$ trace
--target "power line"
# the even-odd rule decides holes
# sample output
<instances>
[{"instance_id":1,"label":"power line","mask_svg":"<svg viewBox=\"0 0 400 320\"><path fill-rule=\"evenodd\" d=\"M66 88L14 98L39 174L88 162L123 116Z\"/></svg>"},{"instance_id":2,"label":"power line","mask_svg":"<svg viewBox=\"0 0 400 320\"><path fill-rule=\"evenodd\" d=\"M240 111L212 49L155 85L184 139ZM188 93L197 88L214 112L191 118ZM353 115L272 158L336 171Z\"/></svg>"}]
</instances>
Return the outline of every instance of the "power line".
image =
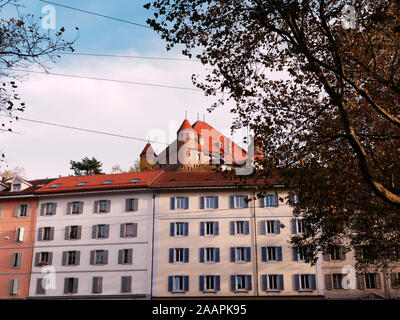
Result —
<instances>
[{"instance_id":1,"label":"power line","mask_svg":"<svg viewBox=\"0 0 400 320\"><path fill-rule=\"evenodd\" d=\"M169 145L168 143L155 141L151 141L147 139L133 137L122 135L100 131L81 128L71 126L67 125L59 124L52 123L38 120L24 118L18 117L8 116L4 115L0 115L2 117L7 117L25 121L54 126L59 127L76 130L93 133L101 134L116 137L147 142Z\"/></svg>"},{"instance_id":2,"label":"power line","mask_svg":"<svg viewBox=\"0 0 400 320\"><path fill-rule=\"evenodd\" d=\"M177 61L196 62L200 62L200 60L196 59L175 58L162 57L146 56L121 55L111 54L101 54L93 53L73 52L57 52L57 54L68 55L92 56L99 57L123 58L134 59L143 59L158 60Z\"/></svg>"},{"instance_id":3,"label":"power line","mask_svg":"<svg viewBox=\"0 0 400 320\"><path fill-rule=\"evenodd\" d=\"M51 4L57 6L63 7L69 9L97 16L113 20L126 23L137 26L152 30L152 28L146 25L118 18L113 17L98 13L73 7L58 3L42 0L38 0L41 2Z\"/></svg>"},{"instance_id":4,"label":"power line","mask_svg":"<svg viewBox=\"0 0 400 320\"><path fill-rule=\"evenodd\" d=\"M141 85L154 87L158 87L171 89L175 89L191 91L202 92L202 90L192 88L176 86L167 85L150 83L138 82L129 81L125 80L111 79L105 78L93 77L77 75L57 73L40 71L26 70L10 68L0 68L0 70L6 70L19 72L23 72L41 74L51 75L63 77L68 77L72 78L85 79L101 81L120 83L126 84Z\"/></svg>"}]
</instances>

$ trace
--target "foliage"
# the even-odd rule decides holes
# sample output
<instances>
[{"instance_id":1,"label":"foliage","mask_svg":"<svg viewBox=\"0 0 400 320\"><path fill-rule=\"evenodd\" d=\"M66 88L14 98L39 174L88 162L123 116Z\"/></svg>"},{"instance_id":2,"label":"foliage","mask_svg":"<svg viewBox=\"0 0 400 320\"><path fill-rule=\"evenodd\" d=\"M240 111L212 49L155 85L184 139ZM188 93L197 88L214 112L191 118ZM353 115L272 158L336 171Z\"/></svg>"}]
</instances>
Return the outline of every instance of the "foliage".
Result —
<instances>
[{"instance_id":1,"label":"foliage","mask_svg":"<svg viewBox=\"0 0 400 320\"><path fill-rule=\"evenodd\" d=\"M90 160L87 156L80 161L70 161L71 166L70 169L74 171L75 175L86 175L103 174L102 170L101 172L102 163L93 157Z\"/></svg>"}]
</instances>

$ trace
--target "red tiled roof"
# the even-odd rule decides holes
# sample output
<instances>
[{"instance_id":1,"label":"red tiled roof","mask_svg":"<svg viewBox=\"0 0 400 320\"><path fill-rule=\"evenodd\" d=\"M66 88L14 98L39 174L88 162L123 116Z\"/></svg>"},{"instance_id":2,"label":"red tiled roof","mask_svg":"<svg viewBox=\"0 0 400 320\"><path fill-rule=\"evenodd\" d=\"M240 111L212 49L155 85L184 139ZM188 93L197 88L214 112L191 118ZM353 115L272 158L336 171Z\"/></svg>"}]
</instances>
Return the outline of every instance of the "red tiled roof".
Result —
<instances>
[{"instance_id":1,"label":"red tiled roof","mask_svg":"<svg viewBox=\"0 0 400 320\"><path fill-rule=\"evenodd\" d=\"M189 129L193 130L193 128L190 124L190 123L186 118L181 125L177 132L179 132L183 130L187 130Z\"/></svg>"},{"instance_id":2,"label":"red tiled roof","mask_svg":"<svg viewBox=\"0 0 400 320\"><path fill-rule=\"evenodd\" d=\"M155 154L154 150L151 145L150 143L147 143L143 150L140 154L141 155L147 154L148 153L152 155Z\"/></svg>"},{"instance_id":3,"label":"red tiled roof","mask_svg":"<svg viewBox=\"0 0 400 320\"><path fill-rule=\"evenodd\" d=\"M45 185L50 183L55 180L55 178L47 179L49 178L45 179L27 180L25 181L27 182L32 185L32 186L20 191L1 191L0 193L0 197L13 196L20 196L33 194L35 190L36 190Z\"/></svg>"},{"instance_id":4,"label":"red tiled roof","mask_svg":"<svg viewBox=\"0 0 400 320\"><path fill-rule=\"evenodd\" d=\"M90 175L84 176L75 176L61 177L47 184L35 192L39 194L47 193L72 192L81 191L90 191L97 190L139 188L147 187L164 171L160 170L155 171L151 171L127 173L115 174ZM134 179L139 179L135 182L130 182ZM78 186L79 183L85 183L84 185ZM104 184L107 181L111 181L110 183ZM55 187L50 187L57 184L59 185Z\"/></svg>"}]
</instances>

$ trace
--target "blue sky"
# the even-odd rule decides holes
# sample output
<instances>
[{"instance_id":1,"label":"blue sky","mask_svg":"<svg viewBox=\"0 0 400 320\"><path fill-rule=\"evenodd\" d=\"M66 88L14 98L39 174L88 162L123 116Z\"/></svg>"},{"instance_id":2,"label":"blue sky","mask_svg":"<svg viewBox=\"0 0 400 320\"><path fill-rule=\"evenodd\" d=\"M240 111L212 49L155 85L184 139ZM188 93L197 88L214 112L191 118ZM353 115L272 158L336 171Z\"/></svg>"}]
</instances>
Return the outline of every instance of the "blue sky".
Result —
<instances>
[{"instance_id":1,"label":"blue sky","mask_svg":"<svg viewBox=\"0 0 400 320\"><path fill-rule=\"evenodd\" d=\"M18 90L27 107L20 117L140 138L172 143L176 136L176 131L185 117L185 111L191 124L204 115L207 123L228 136L233 118L229 111L233 105L227 105L209 114L206 109L216 100L212 97L206 97L200 92L122 84L83 79L65 78L48 75L26 74ZM70 160L80 160L85 157L95 157L103 163L103 171L108 174L116 163L124 170L128 170L138 158L146 142L111 137L54 127L23 121L19 121L11 126L15 134L0 133L0 151L5 152L7 161L0 168L23 167L28 179L72 175L69 164ZM104 54L137 55L183 58L178 48L167 53L164 41L153 30L72 10L54 5L56 16L56 28L64 27L67 31L65 35L68 41L76 36L75 26L79 28L79 37L74 46L77 52ZM205 75L206 68L197 62L133 59L64 55L55 65L49 64L50 71L60 73L194 88L191 79L192 74ZM144 24L152 12L142 8L147 1L107 0L74 1L70 0L53 0L53 2L134 22ZM23 0L26 11L38 18L45 15L40 12L48 4L35 0ZM159 153L165 145L155 143L154 147ZM234 138L239 144L242 138Z\"/></svg>"}]
</instances>

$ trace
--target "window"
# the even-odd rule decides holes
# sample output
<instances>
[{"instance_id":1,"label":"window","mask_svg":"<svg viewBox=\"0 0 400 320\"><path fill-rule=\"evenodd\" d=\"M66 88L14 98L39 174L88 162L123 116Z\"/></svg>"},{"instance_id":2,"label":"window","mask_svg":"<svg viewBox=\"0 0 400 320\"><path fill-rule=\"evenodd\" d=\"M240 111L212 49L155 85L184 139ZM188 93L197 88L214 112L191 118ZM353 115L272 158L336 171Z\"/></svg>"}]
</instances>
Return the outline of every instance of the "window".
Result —
<instances>
[{"instance_id":1,"label":"window","mask_svg":"<svg viewBox=\"0 0 400 320\"><path fill-rule=\"evenodd\" d=\"M293 276L294 278L294 287L296 291L312 291L316 289L315 275L311 274L298 274Z\"/></svg>"},{"instance_id":2,"label":"window","mask_svg":"<svg viewBox=\"0 0 400 320\"><path fill-rule=\"evenodd\" d=\"M126 199L126 211L138 211L138 199Z\"/></svg>"},{"instance_id":3,"label":"window","mask_svg":"<svg viewBox=\"0 0 400 320\"><path fill-rule=\"evenodd\" d=\"M45 278L38 278L36 284L36 294L45 294L46 292L46 288L48 287L48 283L49 279Z\"/></svg>"},{"instance_id":4,"label":"window","mask_svg":"<svg viewBox=\"0 0 400 320\"><path fill-rule=\"evenodd\" d=\"M16 232L15 241L18 242L22 242L24 241L25 229L24 227L18 227L16 228Z\"/></svg>"},{"instance_id":5,"label":"window","mask_svg":"<svg viewBox=\"0 0 400 320\"><path fill-rule=\"evenodd\" d=\"M249 247L231 247L231 262L242 263L251 261L251 248Z\"/></svg>"},{"instance_id":6,"label":"window","mask_svg":"<svg viewBox=\"0 0 400 320\"><path fill-rule=\"evenodd\" d=\"M94 264L97 265L104 265L108 263L107 259L108 255L108 251L104 250L95 250Z\"/></svg>"},{"instance_id":7,"label":"window","mask_svg":"<svg viewBox=\"0 0 400 320\"><path fill-rule=\"evenodd\" d=\"M169 262L172 263L185 263L189 262L189 249L187 248L170 248L169 251Z\"/></svg>"},{"instance_id":8,"label":"window","mask_svg":"<svg viewBox=\"0 0 400 320\"><path fill-rule=\"evenodd\" d=\"M95 239L101 239L108 238L109 236L109 225L101 224L97 225L94 225L93 227L92 234L92 238Z\"/></svg>"},{"instance_id":9,"label":"window","mask_svg":"<svg viewBox=\"0 0 400 320\"><path fill-rule=\"evenodd\" d=\"M42 240L52 240L52 228L50 227L43 227L43 235Z\"/></svg>"},{"instance_id":10,"label":"window","mask_svg":"<svg viewBox=\"0 0 400 320\"><path fill-rule=\"evenodd\" d=\"M262 252L262 261L267 262L282 261L282 247L270 246L266 246L268 247L263 247L261 248Z\"/></svg>"},{"instance_id":11,"label":"window","mask_svg":"<svg viewBox=\"0 0 400 320\"><path fill-rule=\"evenodd\" d=\"M400 272L392 272L391 275L391 285L392 289L399 289L400 287Z\"/></svg>"},{"instance_id":12,"label":"window","mask_svg":"<svg viewBox=\"0 0 400 320\"><path fill-rule=\"evenodd\" d=\"M251 275L232 275L231 278L231 290L234 291L248 291L252 289L251 280Z\"/></svg>"},{"instance_id":13,"label":"window","mask_svg":"<svg viewBox=\"0 0 400 320\"><path fill-rule=\"evenodd\" d=\"M305 232L305 226L306 228L304 221L300 219L293 219L291 222L291 232L292 234L296 234Z\"/></svg>"},{"instance_id":14,"label":"window","mask_svg":"<svg viewBox=\"0 0 400 320\"><path fill-rule=\"evenodd\" d=\"M17 192L17 191L21 191L21 185L20 183L16 183L12 185L12 191Z\"/></svg>"},{"instance_id":15,"label":"window","mask_svg":"<svg viewBox=\"0 0 400 320\"><path fill-rule=\"evenodd\" d=\"M170 200L170 209L173 210L187 210L189 207L189 201L188 197L171 197Z\"/></svg>"},{"instance_id":16,"label":"window","mask_svg":"<svg viewBox=\"0 0 400 320\"><path fill-rule=\"evenodd\" d=\"M342 284L345 274L332 274L332 278L333 286L334 289L344 289Z\"/></svg>"},{"instance_id":17,"label":"window","mask_svg":"<svg viewBox=\"0 0 400 320\"><path fill-rule=\"evenodd\" d=\"M218 248L211 248L207 247L209 248L200 248L200 262L203 263L215 263L220 261L220 249Z\"/></svg>"},{"instance_id":18,"label":"window","mask_svg":"<svg viewBox=\"0 0 400 320\"><path fill-rule=\"evenodd\" d=\"M69 238L66 240L71 239L79 239L79 232L80 234L79 229L80 229L79 226L70 226L69 229Z\"/></svg>"},{"instance_id":19,"label":"window","mask_svg":"<svg viewBox=\"0 0 400 320\"><path fill-rule=\"evenodd\" d=\"M368 289L377 289L377 274L375 273L368 273L366 274L365 275L365 287Z\"/></svg>"},{"instance_id":20,"label":"window","mask_svg":"<svg viewBox=\"0 0 400 320\"><path fill-rule=\"evenodd\" d=\"M128 223L124 224L121 224L121 232L120 236L123 238L128 238L137 237L137 223Z\"/></svg>"},{"instance_id":21,"label":"window","mask_svg":"<svg viewBox=\"0 0 400 320\"><path fill-rule=\"evenodd\" d=\"M38 252L37 254L36 252L35 262L35 266L41 266L48 265L52 265L52 252Z\"/></svg>"},{"instance_id":22,"label":"window","mask_svg":"<svg viewBox=\"0 0 400 320\"><path fill-rule=\"evenodd\" d=\"M201 292L215 292L220 290L220 276L218 275L203 275L199 277L199 288Z\"/></svg>"},{"instance_id":23,"label":"window","mask_svg":"<svg viewBox=\"0 0 400 320\"><path fill-rule=\"evenodd\" d=\"M278 195L276 194L270 194L263 197L261 197L259 201L260 202L260 206L261 208L268 207L277 207L279 206L279 202Z\"/></svg>"},{"instance_id":24,"label":"window","mask_svg":"<svg viewBox=\"0 0 400 320\"><path fill-rule=\"evenodd\" d=\"M342 260L342 248L340 247L336 247L332 249L330 254L331 256L331 260Z\"/></svg>"},{"instance_id":25,"label":"window","mask_svg":"<svg viewBox=\"0 0 400 320\"><path fill-rule=\"evenodd\" d=\"M121 292L123 293L127 293L131 292L132 282L132 277L130 276L122 276L121 279Z\"/></svg>"},{"instance_id":26,"label":"window","mask_svg":"<svg viewBox=\"0 0 400 320\"><path fill-rule=\"evenodd\" d=\"M106 200L100 200L99 203L99 212L102 213L108 212L107 207L108 209L108 201Z\"/></svg>"},{"instance_id":27,"label":"window","mask_svg":"<svg viewBox=\"0 0 400 320\"><path fill-rule=\"evenodd\" d=\"M297 194L290 194L290 205L292 206L299 203L299 198Z\"/></svg>"},{"instance_id":28,"label":"window","mask_svg":"<svg viewBox=\"0 0 400 320\"><path fill-rule=\"evenodd\" d=\"M273 274L269 274L271 275L263 275L262 278L262 286L264 291L279 291L284 290L283 279L283 275Z\"/></svg>"},{"instance_id":29,"label":"window","mask_svg":"<svg viewBox=\"0 0 400 320\"><path fill-rule=\"evenodd\" d=\"M132 261L133 249L120 249L119 251L118 260L118 264L132 264Z\"/></svg>"},{"instance_id":30,"label":"window","mask_svg":"<svg viewBox=\"0 0 400 320\"><path fill-rule=\"evenodd\" d=\"M20 283L20 279L18 278L11 278L9 284L9 296L17 296L19 293Z\"/></svg>"},{"instance_id":31,"label":"window","mask_svg":"<svg viewBox=\"0 0 400 320\"><path fill-rule=\"evenodd\" d=\"M293 257L293 261L296 261L305 262L308 254L307 253L309 249L309 248L304 247L300 248L293 247L292 249Z\"/></svg>"},{"instance_id":32,"label":"window","mask_svg":"<svg viewBox=\"0 0 400 320\"><path fill-rule=\"evenodd\" d=\"M230 226L230 234L233 235L248 235L249 233L249 221L231 221Z\"/></svg>"},{"instance_id":33,"label":"window","mask_svg":"<svg viewBox=\"0 0 400 320\"><path fill-rule=\"evenodd\" d=\"M87 182L81 182L76 185L78 186L82 186L87 184Z\"/></svg>"},{"instance_id":34,"label":"window","mask_svg":"<svg viewBox=\"0 0 400 320\"><path fill-rule=\"evenodd\" d=\"M68 255L67 265L75 265L76 263L76 251L70 251L69 250Z\"/></svg>"},{"instance_id":35,"label":"window","mask_svg":"<svg viewBox=\"0 0 400 320\"><path fill-rule=\"evenodd\" d=\"M28 214L28 205L26 204L21 204L20 207L20 211L19 216L22 217L26 217Z\"/></svg>"},{"instance_id":36,"label":"window","mask_svg":"<svg viewBox=\"0 0 400 320\"><path fill-rule=\"evenodd\" d=\"M169 276L168 279L168 291L171 292L184 292L189 290L189 276L181 275L177 275L175 276Z\"/></svg>"},{"instance_id":37,"label":"window","mask_svg":"<svg viewBox=\"0 0 400 320\"><path fill-rule=\"evenodd\" d=\"M104 182L102 183L104 184L109 184L113 182L113 180L108 180Z\"/></svg>"},{"instance_id":38,"label":"window","mask_svg":"<svg viewBox=\"0 0 400 320\"><path fill-rule=\"evenodd\" d=\"M50 188L55 188L59 186L60 184L61 183L57 183L52 185L51 184Z\"/></svg>"},{"instance_id":39,"label":"window","mask_svg":"<svg viewBox=\"0 0 400 320\"><path fill-rule=\"evenodd\" d=\"M171 237L176 236L188 236L188 225L190 225L186 222L173 222L171 223L170 224L170 235Z\"/></svg>"},{"instance_id":40,"label":"window","mask_svg":"<svg viewBox=\"0 0 400 320\"><path fill-rule=\"evenodd\" d=\"M230 198L230 208L248 208L247 196L243 195L231 195Z\"/></svg>"},{"instance_id":41,"label":"window","mask_svg":"<svg viewBox=\"0 0 400 320\"><path fill-rule=\"evenodd\" d=\"M200 209L218 209L218 196L203 196L201 197L200 198Z\"/></svg>"},{"instance_id":42,"label":"window","mask_svg":"<svg viewBox=\"0 0 400 320\"><path fill-rule=\"evenodd\" d=\"M206 222L200 222L200 235L203 236L214 236L219 234L219 224L218 222L208 221Z\"/></svg>"},{"instance_id":43,"label":"window","mask_svg":"<svg viewBox=\"0 0 400 320\"><path fill-rule=\"evenodd\" d=\"M23 253L21 252L17 252L12 254L12 262L11 267L14 268L21 268L22 261L22 257Z\"/></svg>"},{"instance_id":44,"label":"window","mask_svg":"<svg viewBox=\"0 0 400 320\"><path fill-rule=\"evenodd\" d=\"M68 266L79 265L80 263L80 251L65 251L63 252L62 261L62 265L64 266Z\"/></svg>"},{"instance_id":45,"label":"window","mask_svg":"<svg viewBox=\"0 0 400 320\"><path fill-rule=\"evenodd\" d=\"M187 209L186 202L184 201L188 198L184 197L177 197L176 200L177 205L177 209Z\"/></svg>"},{"instance_id":46,"label":"window","mask_svg":"<svg viewBox=\"0 0 400 320\"><path fill-rule=\"evenodd\" d=\"M275 234L275 221L273 220L269 220L267 221L266 222L266 233L269 234Z\"/></svg>"},{"instance_id":47,"label":"window","mask_svg":"<svg viewBox=\"0 0 400 320\"><path fill-rule=\"evenodd\" d=\"M82 203L80 202L72 202L72 209L71 213L73 214L77 214L81 213L81 209Z\"/></svg>"},{"instance_id":48,"label":"window","mask_svg":"<svg viewBox=\"0 0 400 320\"><path fill-rule=\"evenodd\" d=\"M136 178L129 181L132 183L137 183L140 179L139 178Z\"/></svg>"},{"instance_id":49,"label":"window","mask_svg":"<svg viewBox=\"0 0 400 320\"><path fill-rule=\"evenodd\" d=\"M101 277L93 277L92 282L92 293L102 293L102 282L103 278Z\"/></svg>"},{"instance_id":50,"label":"window","mask_svg":"<svg viewBox=\"0 0 400 320\"><path fill-rule=\"evenodd\" d=\"M64 293L67 294L77 293L78 291L78 283L79 279L77 278L65 278L64 287Z\"/></svg>"},{"instance_id":51,"label":"window","mask_svg":"<svg viewBox=\"0 0 400 320\"><path fill-rule=\"evenodd\" d=\"M46 204L42 204L42 208L44 209L41 210L44 210L44 215L54 215L56 212L56 203L44 203Z\"/></svg>"}]
</instances>

